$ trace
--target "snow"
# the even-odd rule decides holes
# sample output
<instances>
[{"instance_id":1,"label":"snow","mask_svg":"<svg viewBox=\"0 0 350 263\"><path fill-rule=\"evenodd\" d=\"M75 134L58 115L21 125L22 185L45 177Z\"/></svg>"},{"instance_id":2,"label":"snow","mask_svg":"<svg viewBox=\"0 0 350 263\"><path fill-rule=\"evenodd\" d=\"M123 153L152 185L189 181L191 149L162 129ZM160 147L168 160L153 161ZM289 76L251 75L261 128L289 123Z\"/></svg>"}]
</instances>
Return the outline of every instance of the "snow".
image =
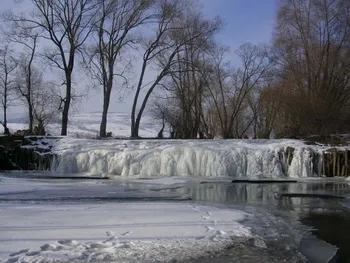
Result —
<instances>
[{"instance_id":1,"label":"snow","mask_svg":"<svg viewBox=\"0 0 350 263\"><path fill-rule=\"evenodd\" d=\"M271 244L287 233L289 242L281 244L281 249L287 246L297 250L301 232L282 218L276 218L262 209L236 205L205 204L192 201L177 201L182 194L171 191L153 191L155 186L171 189L178 185L187 185L193 181L181 178L159 178L152 180L132 179L112 181L90 180L63 180L31 179L32 173L24 174L22 178L17 177L20 172L0 173L0 262L171 262L190 262L194 259L214 257L233 246L232 252L239 258L239 248L245 245L250 252L253 246L257 257L262 249L268 254L269 249L275 249ZM146 203L145 198L162 197ZM109 201L102 200L107 196L115 198ZM34 172L35 177L44 172Z\"/></svg>"},{"instance_id":2,"label":"snow","mask_svg":"<svg viewBox=\"0 0 350 263\"><path fill-rule=\"evenodd\" d=\"M68 262L79 260L85 262L95 261L122 262L169 261L175 258L179 260L201 255L205 251L215 252L231 242L233 237L252 237L250 230L239 222L250 215L239 210L219 208L208 206L183 203L145 202L123 202L121 203L95 204L82 204L38 205L18 204L14 206L0 204L0 257L4 258L4 262L53 262L57 260Z\"/></svg>"},{"instance_id":3,"label":"snow","mask_svg":"<svg viewBox=\"0 0 350 263\"><path fill-rule=\"evenodd\" d=\"M63 138L59 140L51 142L53 151L57 156L53 162L52 170L62 173L81 173L128 177L209 177L229 177L258 179L263 178L269 178L273 179L290 177L297 178L303 178L313 176L313 154L321 149L308 147L298 140L98 140ZM295 148L290 166L285 156L287 147Z\"/></svg>"},{"instance_id":4,"label":"snow","mask_svg":"<svg viewBox=\"0 0 350 263\"><path fill-rule=\"evenodd\" d=\"M91 112L89 113L81 113L71 114L69 119L68 136L79 138L93 138L98 137L102 114L98 112ZM108 117L107 132L111 131L114 138L115 137L121 137L123 138L130 137L130 126L131 128L130 114L123 113L109 112ZM161 128L161 122L155 120L151 117L146 115L142 118L140 128L140 136L145 137L156 137L158 132ZM25 117L17 116L9 117L8 126L11 132L24 129L28 129L28 122ZM60 134L61 123L54 123L49 125L46 129L48 133L55 136ZM3 128L1 125L0 129L0 133L3 133Z\"/></svg>"}]
</instances>

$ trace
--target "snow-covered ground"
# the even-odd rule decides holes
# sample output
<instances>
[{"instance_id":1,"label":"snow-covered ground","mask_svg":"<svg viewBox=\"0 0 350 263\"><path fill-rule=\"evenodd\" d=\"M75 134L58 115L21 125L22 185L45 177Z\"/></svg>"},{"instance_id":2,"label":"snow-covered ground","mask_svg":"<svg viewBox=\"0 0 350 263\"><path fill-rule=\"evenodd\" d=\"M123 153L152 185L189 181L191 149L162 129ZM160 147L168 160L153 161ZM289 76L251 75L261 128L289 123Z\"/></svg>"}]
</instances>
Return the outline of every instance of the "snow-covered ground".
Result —
<instances>
[{"instance_id":1,"label":"snow-covered ground","mask_svg":"<svg viewBox=\"0 0 350 263\"><path fill-rule=\"evenodd\" d=\"M232 237L251 237L251 231L238 222L245 219L248 215L240 211L231 209L221 209L208 206L197 206L183 203L139 202L134 203L126 202L120 203L94 204L77 204L44 205L40 204L8 206L0 204L1 218L0 256L8 257L8 262L37 262L34 260L53 260L57 259L69 262L74 260L89 261L98 260L104 262L133 262L159 260L169 261L173 259L181 260L202 255L204 251L213 252L230 243Z\"/></svg>"},{"instance_id":2,"label":"snow-covered ground","mask_svg":"<svg viewBox=\"0 0 350 263\"><path fill-rule=\"evenodd\" d=\"M253 210L245 211L237 208L199 204L195 202L155 201L150 203L140 200L153 195L144 188L130 189L119 184L112 187L98 181L60 182L55 183L51 181L22 179L0 175L0 257L5 263L16 262L190 262L195 259L203 257L207 259L235 244L253 240L248 250L254 251L254 247L261 250L268 249L265 240L283 238L281 232L288 235L288 242L296 245L300 241L296 230L281 223L281 219L269 218L265 213L263 222L271 227L268 232L264 223L259 224L264 234L260 236L244 222L253 220L261 222L260 215ZM102 202L96 198L107 195L121 197L139 197L139 202L124 201ZM64 201L61 197L78 195L83 192L90 196L91 200ZM172 186L171 179L153 181L153 184ZM174 180L173 185L179 184L179 180ZM35 195L41 198L34 200ZM274 227L277 223L281 227Z\"/></svg>"},{"instance_id":3,"label":"snow-covered ground","mask_svg":"<svg viewBox=\"0 0 350 263\"><path fill-rule=\"evenodd\" d=\"M98 137L102 114L97 112L93 112L91 113L80 113L72 114L69 119L68 132L68 136L83 138L93 138ZM110 112L108 116L107 132L111 131L114 137L130 137L130 114L122 113ZM145 115L142 119L140 127L140 137L156 137L161 127L161 122L149 116ZM28 124L27 118L19 115L20 116L15 116L9 117L8 126L11 132L15 132L15 131L28 128ZM52 135L60 135L60 123L54 123L47 126L47 132ZM3 128L0 124L0 133L3 133Z\"/></svg>"}]
</instances>

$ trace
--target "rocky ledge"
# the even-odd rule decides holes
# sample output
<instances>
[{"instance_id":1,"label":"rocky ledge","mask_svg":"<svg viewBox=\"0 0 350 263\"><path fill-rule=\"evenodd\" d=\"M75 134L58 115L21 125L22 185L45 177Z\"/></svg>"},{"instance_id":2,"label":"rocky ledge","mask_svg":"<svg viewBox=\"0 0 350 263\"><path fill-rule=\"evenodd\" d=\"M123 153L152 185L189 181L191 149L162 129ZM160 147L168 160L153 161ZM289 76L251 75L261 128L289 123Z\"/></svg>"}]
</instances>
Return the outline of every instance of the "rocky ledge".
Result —
<instances>
[{"instance_id":1,"label":"rocky ledge","mask_svg":"<svg viewBox=\"0 0 350 263\"><path fill-rule=\"evenodd\" d=\"M52 161L55 155L51 153L52 146L50 143L51 140L59 140L59 137L35 136L0 136L0 170L50 170Z\"/></svg>"}]
</instances>

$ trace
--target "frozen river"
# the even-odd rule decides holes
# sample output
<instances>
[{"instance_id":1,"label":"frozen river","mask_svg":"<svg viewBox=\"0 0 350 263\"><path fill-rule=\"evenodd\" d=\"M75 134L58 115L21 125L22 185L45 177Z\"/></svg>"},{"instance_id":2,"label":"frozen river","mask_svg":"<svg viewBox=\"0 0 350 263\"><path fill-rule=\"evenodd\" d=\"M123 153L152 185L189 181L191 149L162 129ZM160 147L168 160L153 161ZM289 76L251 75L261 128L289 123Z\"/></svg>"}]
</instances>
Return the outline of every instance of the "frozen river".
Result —
<instances>
[{"instance_id":1,"label":"frozen river","mask_svg":"<svg viewBox=\"0 0 350 263\"><path fill-rule=\"evenodd\" d=\"M141 179L113 180L47 179L48 173L15 173L0 174L0 258L5 262L51 262L55 261L100 262L282 262L304 262L308 256L311 262L325 262L333 256L338 246L338 262L347 262L350 256L346 246L350 241L350 233L347 226L350 218L346 207L348 199L339 199L348 193L348 184L342 181L329 182L318 180L293 183L267 183L263 184L233 183L229 179L211 180L204 180L177 177L151 180ZM311 198L304 194L315 194Z\"/></svg>"}]
</instances>

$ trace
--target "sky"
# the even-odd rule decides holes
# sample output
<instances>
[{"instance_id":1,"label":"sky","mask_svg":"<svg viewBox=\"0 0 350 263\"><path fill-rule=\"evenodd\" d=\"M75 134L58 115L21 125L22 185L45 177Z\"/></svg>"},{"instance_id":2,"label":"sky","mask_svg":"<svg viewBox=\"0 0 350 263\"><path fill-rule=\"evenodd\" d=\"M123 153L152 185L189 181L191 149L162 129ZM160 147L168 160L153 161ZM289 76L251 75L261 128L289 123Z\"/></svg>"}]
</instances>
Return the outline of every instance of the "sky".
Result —
<instances>
[{"instance_id":1,"label":"sky","mask_svg":"<svg viewBox=\"0 0 350 263\"><path fill-rule=\"evenodd\" d=\"M218 15L224 20L225 26L218 36L218 40L224 44L229 46L234 49L247 42L250 42L254 44L263 43L267 43L270 41L275 20L277 1L275 0L200 0L203 7L203 13L209 17L214 17Z\"/></svg>"},{"instance_id":2,"label":"sky","mask_svg":"<svg viewBox=\"0 0 350 263\"><path fill-rule=\"evenodd\" d=\"M277 0L198 0L203 9L203 14L208 18L212 18L216 16L220 16L224 22L225 25L222 31L218 34L217 39L220 43L230 47L231 50L235 50L241 45L248 42L255 44L266 43L270 43L275 20ZM87 97L80 104L77 108L81 112L102 111L102 90L91 90ZM110 105L110 111L125 112L130 112L133 95L132 90L124 95L123 101L118 100L119 95L115 94ZM0 7L1 12L12 8L13 11L30 8L29 0L2 0ZM12 113L21 109L11 109ZM14 2L22 2L19 4L14 4Z\"/></svg>"}]
</instances>

